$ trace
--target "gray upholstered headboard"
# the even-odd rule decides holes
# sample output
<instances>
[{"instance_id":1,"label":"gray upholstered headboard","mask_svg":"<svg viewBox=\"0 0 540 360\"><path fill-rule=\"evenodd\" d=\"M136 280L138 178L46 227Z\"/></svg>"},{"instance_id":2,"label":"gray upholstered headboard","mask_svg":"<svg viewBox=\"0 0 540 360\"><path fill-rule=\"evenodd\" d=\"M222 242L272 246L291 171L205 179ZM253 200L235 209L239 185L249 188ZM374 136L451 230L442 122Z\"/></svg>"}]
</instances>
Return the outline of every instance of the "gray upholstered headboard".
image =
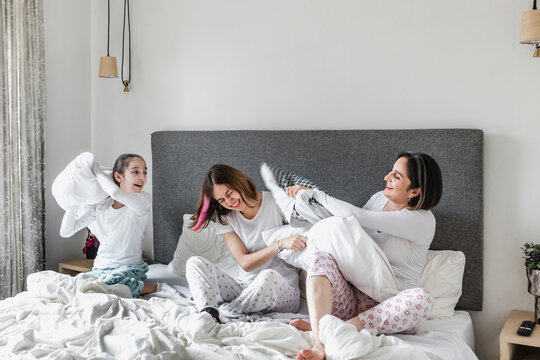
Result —
<instances>
[{"instance_id":1,"label":"gray upholstered headboard","mask_svg":"<svg viewBox=\"0 0 540 360\"><path fill-rule=\"evenodd\" d=\"M152 156L154 252L155 261L167 263L172 259L182 227L182 215L194 211L204 176L213 164L224 163L237 168L253 179L260 190L265 188L259 173L260 164L265 161L309 178L334 196L360 206L364 205L371 195L384 188L383 178L391 168L397 154L402 151L425 152L434 157L440 165L443 174L444 188L442 199L433 212L437 220L436 234L431 248L435 250L449 249L463 251L466 256L466 266L463 285L463 294L458 304L459 309L482 310L483 229L483 131L473 129L423 129L419 130L357 130L311 131L174 131L156 132L152 134Z\"/></svg>"}]
</instances>

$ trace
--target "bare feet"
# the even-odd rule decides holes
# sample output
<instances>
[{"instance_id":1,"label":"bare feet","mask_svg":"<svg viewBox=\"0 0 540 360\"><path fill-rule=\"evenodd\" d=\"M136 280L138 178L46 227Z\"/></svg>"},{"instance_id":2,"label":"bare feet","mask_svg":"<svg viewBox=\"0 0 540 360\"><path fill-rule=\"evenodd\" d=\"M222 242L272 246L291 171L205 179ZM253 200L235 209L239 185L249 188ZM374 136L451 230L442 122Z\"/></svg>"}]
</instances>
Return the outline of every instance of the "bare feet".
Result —
<instances>
[{"instance_id":1,"label":"bare feet","mask_svg":"<svg viewBox=\"0 0 540 360\"><path fill-rule=\"evenodd\" d=\"M141 291L141 295L143 295L155 292L157 291L158 284L157 283L155 284L144 284L143 290Z\"/></svg>"},{"instance_id":2,"label":"bare feet","mask_svg":"<svg viewBox=\"0 0 540 360\"><path fill-rule=\"evenodd\" d=\"M299 319L296 319L291 322L288 324L302 331L312 331L311 324L303 320Z\"/></svg>"},{"instance_id":3,"label":"bare feet","mask_svg":"<svg viewBox=\"0 0 540 360\"><path fill-rule=\"evenodd\" d=\"M297 356L297 360L321 360L325 359L325 355L324 346L322 343L319 343L314 345L314 346L311 350L305 349L301 350L298 354Z\"/></svg>"}]
</instances>

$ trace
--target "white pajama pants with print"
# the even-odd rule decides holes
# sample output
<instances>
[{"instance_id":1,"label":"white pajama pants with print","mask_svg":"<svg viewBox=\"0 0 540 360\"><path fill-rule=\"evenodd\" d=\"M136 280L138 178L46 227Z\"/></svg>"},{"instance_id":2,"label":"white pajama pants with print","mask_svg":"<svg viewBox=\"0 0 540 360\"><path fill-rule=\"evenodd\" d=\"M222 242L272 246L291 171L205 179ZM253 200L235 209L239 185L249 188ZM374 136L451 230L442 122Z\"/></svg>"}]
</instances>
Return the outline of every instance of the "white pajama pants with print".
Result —
<instances>
[{"instance_id":1,"label":"white pajama pants with print","mask_svg":"<svg viewBox=\"0 0 540 360\"><path fill-rule=\"evenodd\" d=\"M391 297L379 303L355 288L345 280L332 256L326 252L316 251L312 263L307 272L307 278L315 276L325 276L332 285L332 295L333 299L332 314L345 321L357 315L363 325L372 335L402 333L415 333L416 329L430 316L433 305L433 300L431 296L425 289L419 288L406 289Z\"/></svg>"},{"instance_id":2,"label":"white pajama pants with print","mask_svg":"<svg viewBox=\"0 0 540 360\"><path fill-rule=\"evenodd\" d=\"M237 313L276 312L297 312L300 304L300 294L299 290L275 270L269 269L262 270L249 285L245 286L239 283L235 279L214 266L209 260L199 256L193 256L186 262L186 276L198 312L207 307L217 308L221 302L229 302L225 306L225 310Z\"/></svg>"}]
</instances>

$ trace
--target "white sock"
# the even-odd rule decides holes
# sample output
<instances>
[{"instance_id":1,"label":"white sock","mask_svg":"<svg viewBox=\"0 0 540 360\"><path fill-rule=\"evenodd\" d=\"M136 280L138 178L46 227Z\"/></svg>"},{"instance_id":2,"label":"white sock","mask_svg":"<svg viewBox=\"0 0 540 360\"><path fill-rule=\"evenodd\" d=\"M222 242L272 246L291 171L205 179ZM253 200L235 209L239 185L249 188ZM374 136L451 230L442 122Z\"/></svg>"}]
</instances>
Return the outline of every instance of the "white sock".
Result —
<instances>
[{"instance_id":1,"label":"white sock","mask_svg":"<svg viewBox=\"0 0 540 360\"><path fill-rule=\"evenodd\" d=\"M173 295L180 295L180 293L172 287L166 283L157 283L157 288L156 292L162 292Z\"/></svg>"}]
</instances>

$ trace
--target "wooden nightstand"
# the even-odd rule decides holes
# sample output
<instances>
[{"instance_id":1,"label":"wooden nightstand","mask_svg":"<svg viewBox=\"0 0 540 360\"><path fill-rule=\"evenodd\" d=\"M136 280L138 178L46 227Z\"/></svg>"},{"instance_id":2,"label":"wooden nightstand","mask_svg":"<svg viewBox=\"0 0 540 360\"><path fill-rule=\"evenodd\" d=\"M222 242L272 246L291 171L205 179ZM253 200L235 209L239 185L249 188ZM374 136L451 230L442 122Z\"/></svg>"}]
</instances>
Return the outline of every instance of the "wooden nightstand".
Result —
<instances>
[{"instance_id":1,"label":"wooden nightstand","mask_svg":"<svg viewBox=\"0 0 540 360\"><path fill-rule=\"evenodd\" d=\"M82 272L86 272L91 271L94 261L93 259L79 258L80 259L75 259L59 263L58 268L59 266L58 272L61 273L68 274L72 276L76 276L78 274ZM142 259L149 264L154 263L146 258Z\"/></svg>"},{"instance_id":2,"label":"wooden nightstand","mask_svg":"<svg viewBox=\"0 0 540 360\"><path fill-rule=\"evenodd\" d=\"M520 359L524 360L533 359L540 359L540 324L537 324L533 330L531 336L521 336L516 333L518 328L524 320L534 320L534 313L524 311L512 310L500 334L499 340L500 344L500 359L503 360Z\"/></svg>"},{"instance_id":3,"label":"wooden nightstand","mask_svg":"<svg viewBox=\"0 0 540 360\"><path fill-rule=\"evenodd\" d=\"M81 258L79 259L75 259L59 263L58 267L58 272L74 276L82 272L87 272L92 269L94 260L92 259Z\"/></svg>"}]
</instances>

